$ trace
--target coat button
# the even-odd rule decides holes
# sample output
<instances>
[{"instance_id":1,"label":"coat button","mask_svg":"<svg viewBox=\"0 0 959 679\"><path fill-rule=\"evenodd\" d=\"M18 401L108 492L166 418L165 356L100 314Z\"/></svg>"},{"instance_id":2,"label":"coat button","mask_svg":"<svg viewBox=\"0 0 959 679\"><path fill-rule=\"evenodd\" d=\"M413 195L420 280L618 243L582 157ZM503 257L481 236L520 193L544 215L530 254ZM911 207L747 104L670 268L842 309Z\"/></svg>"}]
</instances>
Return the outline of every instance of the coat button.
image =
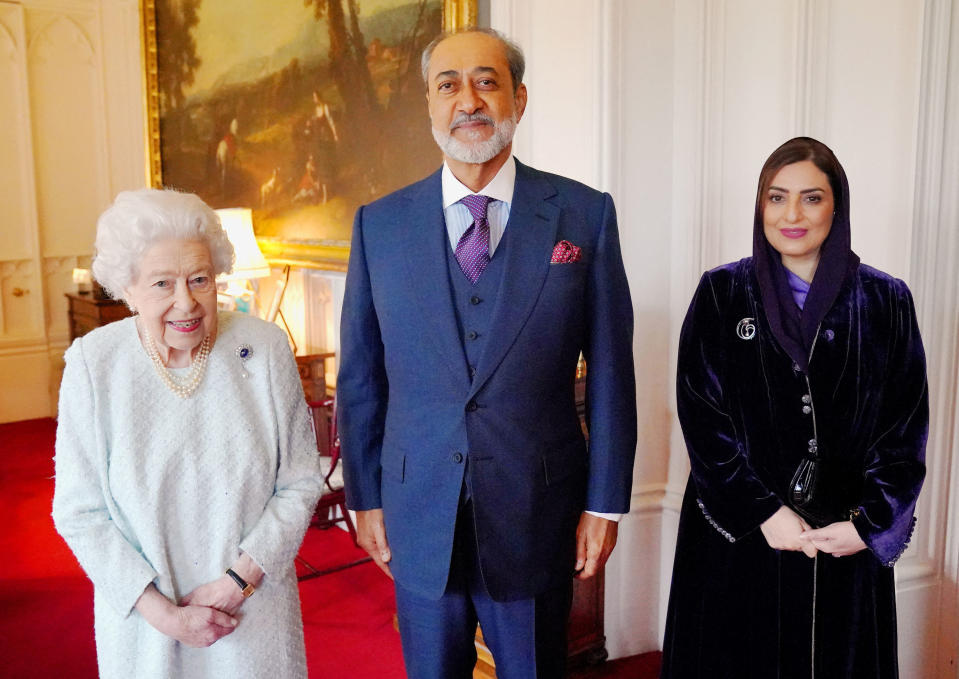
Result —
<instances>
[{"instance_id":1,"label":"coat button","mask_svg":"<svg viewBox=\"0 0 959 679\"><path fill-rule=\"evenodd\" d=\"M478 333L475 331L469 331L466 335L467 339L471 340L475 340L478 336Z\"/></svg>"},{"instance_id":2,"label":"coat button","mask_svg":"<svg viewBox=\"0 0 959 679\"><path fill-rule=\"evenodd\" d=\"M466 411L468 412L472 412L476 411L478 407L477 403L473 400L470 400L466 405Z\"/></svg>"},{"instance_id":3,"label":"coat button","mask_svg":"<svg viewBox=\"0 0 959 679\"><path fill-rule=\"evenodd\" d=\"M818 444L816 439L810 439L808 442L808 451L811 453L816 453L818 450Z\"/></svg>"},{"instance_id":4,"label":"coat button","mask_svg":"<svg viewBox=\"0 0 959 679\"><path fill-rule=\"evenodd\" d=\"M804 405L802 408L802 412L807 415L811 413L812 409L810 405Z\"/></svg>"},{"instance_id":5,"label":"coat button","mask_svg":"<svg viewBox=\"0 0 959 679\"><path fill-rule=\"evenodd\" d=\"M472 305L476 305L480 304L482 300L477 295L476 297L475 295L470 297L470 302Z\"/></svg>"},{"instance_id":6,"label":"coat button","mask_svg":"<svg viewBox=\"0 0 959 679\"><path fill-rule=\"evenodd\" d=\"M825 340L830 342L834 339L835 335L834 331L831 329L826 329L822 334Z\"/></svg>"},{"instance_id":7,"label":"coat button","mask_svg":"<svg viewBox=\"0 0 959 679\"><path fill-rule=\"evenodd\" d=\"M455 452L452 457L453 462L459 464L463 462L464 456L459 452Z\"/></svg>"},{"instance_id":8,"label":"coat button","mask_svg":"<svg viewBox=\"0 0 959 679\"><path fill-rule=\"evenodd\" d=\"M803 404L810 404L811 402L811 395L807 394L804 394L801 399Z\"/></svg>"}]
</instances>

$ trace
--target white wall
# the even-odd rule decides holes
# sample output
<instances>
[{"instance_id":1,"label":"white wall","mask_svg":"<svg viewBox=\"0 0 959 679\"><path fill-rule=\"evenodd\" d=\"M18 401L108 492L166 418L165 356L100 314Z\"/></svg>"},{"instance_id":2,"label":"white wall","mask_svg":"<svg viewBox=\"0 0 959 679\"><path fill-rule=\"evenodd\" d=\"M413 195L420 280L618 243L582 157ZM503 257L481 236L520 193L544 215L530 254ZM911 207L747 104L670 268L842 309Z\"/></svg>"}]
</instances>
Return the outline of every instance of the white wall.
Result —
<instances>
[{"instance_id":1,"label":"white wall","mask_svg":"<svg viewBox=\"0 0 959 679\"><path fill-rule=\"evenodd\" d=\"M49 416L54 412L64 349L68 341L67 303L63 293L73 289L72 268L89 266L96 218L119 190L145 184L139 26L137 0L23 0L19 2L0 1L0 422Z\"/></svg>"},{"instance_id":2,"label":"white wall","mask_svg":"<svg viewBox=\"0 0 959 679\"><path fill-rule=\"evenodd\" d=\"M674 411L673 379L678 331L695 282L703 270L750 254L752 209L758 172L766 156L782 141L802 133L817 137L835 149L850 176L854 247L866 262L907 280L916 295L929 356L933 419L928 458L929 471L913 545L897 567L902 677L956 676L959 503L948 481L959 478L952 442L956 435L957 270L959 211L959 4L951 0L642 0L585 0L559 5L548 0L491 0L491 24L517 39L527 52L530 105L516 144L517 155L534 166L571 176L612 193L619 209L623 248L637 319L635 344L641 433L634 479L633 512L623 521L620 544L607 570L607 645L613 657L659 648L681 495L689 468Z\"/></svg>"}]
</instances>

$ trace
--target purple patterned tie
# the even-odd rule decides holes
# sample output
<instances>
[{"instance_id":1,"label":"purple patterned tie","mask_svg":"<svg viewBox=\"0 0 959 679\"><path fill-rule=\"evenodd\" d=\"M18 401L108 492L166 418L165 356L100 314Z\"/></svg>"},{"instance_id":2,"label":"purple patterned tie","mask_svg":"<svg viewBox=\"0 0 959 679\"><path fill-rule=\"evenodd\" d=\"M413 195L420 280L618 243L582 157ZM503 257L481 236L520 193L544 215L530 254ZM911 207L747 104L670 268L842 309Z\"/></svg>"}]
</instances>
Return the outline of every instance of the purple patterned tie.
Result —
<instances>
[{"instance_id":1,"label":"purple patterned tie","mask_svg":"<svg viewBox=\"0 0 959 679\"><path fill-rule=\"evenodd\" d=\"M471 283L475 283L486 267L489 261L489 242L490 230L487 218L487 209L490 202L495 199L482 195L467 195L459 201L466 206L474 220L472 225L464 232L455 249L455 255L462 270Z\"/></svg>"}]
</instances>

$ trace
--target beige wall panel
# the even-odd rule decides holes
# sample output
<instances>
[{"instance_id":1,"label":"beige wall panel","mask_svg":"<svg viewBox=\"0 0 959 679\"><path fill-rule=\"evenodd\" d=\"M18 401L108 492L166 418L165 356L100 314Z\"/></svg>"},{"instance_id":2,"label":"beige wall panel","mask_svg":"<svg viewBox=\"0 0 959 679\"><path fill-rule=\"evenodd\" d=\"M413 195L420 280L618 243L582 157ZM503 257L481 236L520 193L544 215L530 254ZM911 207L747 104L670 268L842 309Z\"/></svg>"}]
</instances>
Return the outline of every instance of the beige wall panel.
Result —
<instances>
[{"instance_id":1,"label":"beige wall panel","mask_svg":"<svg viewBox=\"0 0 959 679\"><path fill-rule=\"evenodd\" d=\"M541 169L576 179L594 187L600 186L599 91L599 47L601 2L594 0L563 4L562 11L556 11L557 5L549 0L531 0L512 6L513 25L506 30L522 45L527 55L549 54L548 58L528 58L524 80L529 90L529 103L518 129L514 151L519 159ZM540 21L548 15L551 21Z\"/></svg>"},{"instance_id":2,"label":"beige wall panel","mask_svg":"<svg viewBox=\"0 0 959 679\"><path fill-rule=\"evenodd\" d=\"M0 339L21 343L25 340L44 341L43 317L43 302L38 272L33 260L0 262Z\"/></svg>"},{"instance_id":3,"label":"beige wall panel","mask_svg":"<svg viewBox=\"0 0 959 679\"><path fill-rule=\"evenodd\" d=\"M52 411L49 384L50 361L46 350L4 353L0 354L0 423L49 416Z\"/></svg>"},{"instance_id":4,"label":"beige wall panel","mask_svg":"<svg viewBox=\"0 0 959 679\"><path fill-rule=\"evenodd\" d=\"M708 241L713 234L720 237L719 247L707 249L706 269L750 255L752 248L753 207L757 180L762 164L771 151L794 134L794 95L799 75L796 62L798 42L797 2L771 2L765 0L728 0L714 4L708 11L723 12L706 26L717 42L710 46L709 94L711 121L706 134L711 154L707 167L716 174L708 179L704 217L704 236Z\"/></svg>"},{"instance_id":5,"label":"beige wall panel","mask_svg":"<svg viewBox=\"0 0 959 679\"><path fill-rule=\"evenodd\" d=\"M41 25L30 37L29 65L41 246L43 256L65 256L91 253L96 219L104 203L106 191L104 179L103 146L99 131L103 114L98 60L87 35L74 18L43 13L30 20L29 27Z\"/></svg>"},{"instance_id":6,"label":"beige wall panel","mask_svg":"<svg viewBox=\"0 0 959 679\"><path fill-rule=\"evenodd\" d=\"M5 260L26 258L32 255L33 234L31 174L30 170L29 125L26 114L27 86L25 79L22 15L19 8L0 4L0 160L0 245L0 259Z\"/></svg>"},{"instance_id":7,"label":"beige wall panel","mask_svg":"<svg viewBox=\"0 0 959 679\"><path fill-rule=\"evenodd\" d=\"M908 280L915 175L916 135L918 113L924 3L920 0L847 0L841 3L828 3L829 57L825 140L833 146L849 177L851 195L853 246L865 262Z\"/></svg>"}]
</instances>

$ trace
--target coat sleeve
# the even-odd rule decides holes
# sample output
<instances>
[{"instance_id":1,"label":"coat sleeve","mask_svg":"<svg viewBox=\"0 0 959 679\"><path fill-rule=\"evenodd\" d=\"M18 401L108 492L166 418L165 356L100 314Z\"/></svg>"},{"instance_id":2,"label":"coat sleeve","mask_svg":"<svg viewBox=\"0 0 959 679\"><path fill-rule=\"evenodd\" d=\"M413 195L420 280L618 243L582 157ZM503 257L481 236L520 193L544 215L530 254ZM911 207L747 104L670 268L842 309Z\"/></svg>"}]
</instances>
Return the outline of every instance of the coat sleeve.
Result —
<instances>
[{"instance_id":1,"label":"coat sleeve","mask_svg":"<svg viewBox=\"0 0 959 679\"><path fill-rule=\"evenodd\" d=\"M273 495L267 503L260 517L239 545L268 575L283 571L293 560L297 552L321 491L318 454L297 368L284 333L277 328L269 328L273 333L270 344L270 386L277 427L277 466Z\"/></svg>"},{"instance_id":2,"label":"coat sleeve","mask_svg":"<svg viewBox=\"0 0 959 679\"><path fill-rule=\"evenodd\" d=\"M637 440L636 390L632 348L633 338L633 309L621 253L613 198L604 193L600 230L590 265L586 299L587 333L583 352L587 365L586 388L586 417L589 434L589 461L586 509L594 513L627 513L629 509L632 486L632 473Z\"/></svg>"},{"instance_id":3,"label":"coat sleeve","mask_svg":"<svg viewBox=\"0 0 959 679\"><path fill-rule=\"evenodd\" d=\"M347 505L353 510L369 510L381 507L380 487L381 475L380 459L384 433L388 393L384 351L377 315L373 300L371 279L367 263L363 229L364 208L359 208L355 219L341 320L340 367L337 379L337 414L341 444Z\"/></svg>"},{"instance_id":4,"label":"coat sleeve","mask_svg":"<svg viewBox=\"0 0 959 679\"><path fill-rule=\"evenodd\" d=\"M93 384L83 352L84 338L75 341L65 354L66 365L61 383L55 451L55 488L52 513L57 530L72 550L100 596L121 615L129 615L139 597L158 574L136 546L129 541L115 524L107 502L109 475L104 442L99 439L96 426L97 416Z\"/></svg>"},{"instance_id":5,"label":"coat sleeve","mask_svg":"<svg viewBox=\"0 0 959 679\"><path fill-rule=\"evenodd\" d=\"M698 504L709 522L730 542L743 537L758 527L784 504L767 488L751 467L743 444L735 428L725 401L725 360L720 331L723 326L720 305L708 272L702 277L688 311L681 331L677 375L677 410L690 459L691 473L698 495Z\"/></svg>"},{"instance_id":6,"label":"coat sleeve","mask_svg":"<svg viewBox=\"0 0 959 679\"><path fill-rule=\"evenodd\" d=\"M863 501L853 522L859 534L883 565L892 566L901 555L909 542L915 521L914 514L918 495L925 476L925 452L929 415L925 357L911 294L905 284L896 280L897 293L892 303L892 322L889 330L892 341L884 390L875 437L867 449L864 476Z\"/></svg>"}]
</instances>

